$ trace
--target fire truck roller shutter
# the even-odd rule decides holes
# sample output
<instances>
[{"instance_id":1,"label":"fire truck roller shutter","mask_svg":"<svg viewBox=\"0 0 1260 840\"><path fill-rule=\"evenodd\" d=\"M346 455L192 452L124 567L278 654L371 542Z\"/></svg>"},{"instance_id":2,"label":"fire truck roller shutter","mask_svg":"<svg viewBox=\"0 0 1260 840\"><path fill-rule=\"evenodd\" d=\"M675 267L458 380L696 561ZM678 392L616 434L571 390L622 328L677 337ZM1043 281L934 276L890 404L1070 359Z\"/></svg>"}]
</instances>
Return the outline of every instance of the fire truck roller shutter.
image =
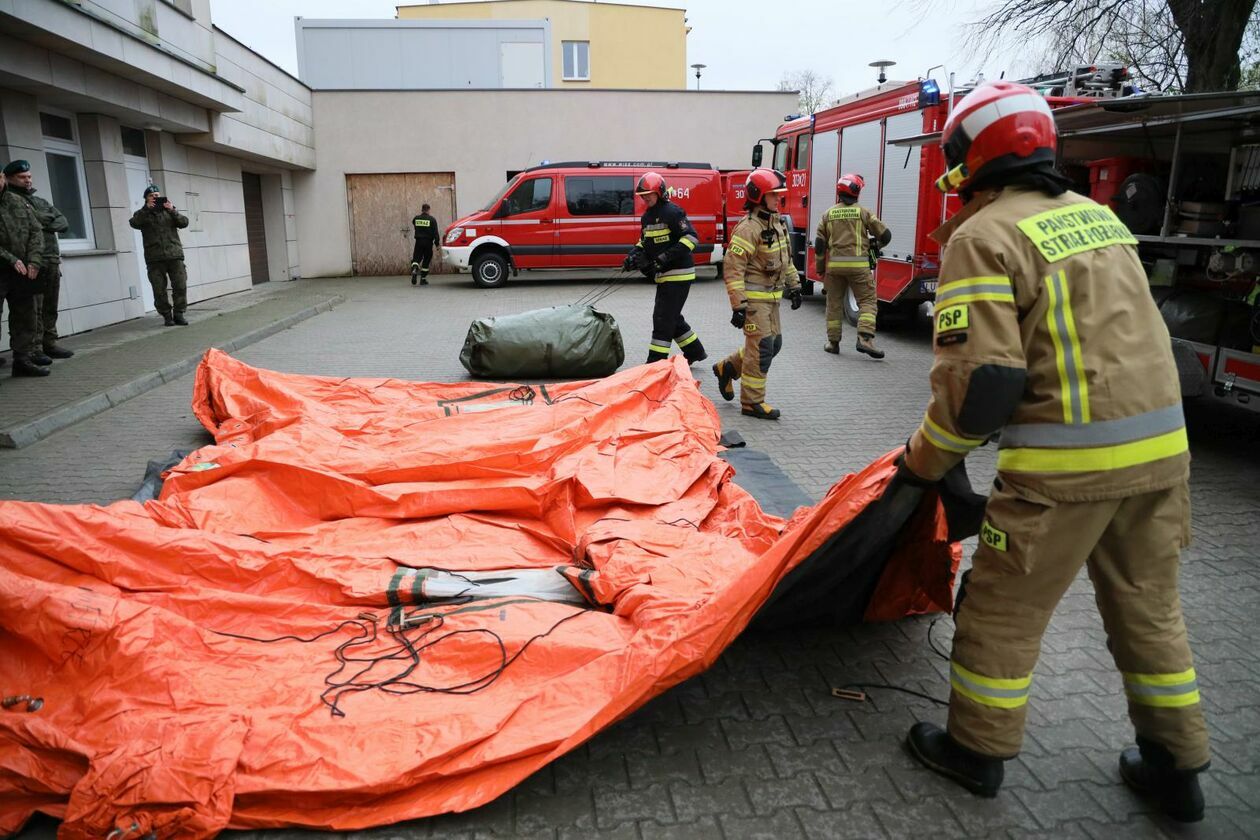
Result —
<instances>
[{"instance_id":1,"label":"fire truck roller shutter","mask_svg":"<svg viewBox=\"0 0 1260 840\"><path fill-rule=\"evenodd\" d=\"M916 222L919 200L921 147L901 148L887 145L885 151L880 218L889 228L892 234L892 242L882 248L884 258L912 260L916 238ZM922 132L923 116L918 110L888 118L886 137L892 139L913 135ZM874 213L873 199L864 191L863 198Z\"/></svg>"},{"instance_id":2,"label":"fire truck roller shutter","mask_svg":"<svg viewBox=\"0 0 1260 840\"><path fill-rule=\"evenodd\" d=\"M882 218L877 202L881 188L880 167L882 148L882 124L879 120L845 127L841 137L840 163L839 172L860 174L866 182L858 203ZM832 195L827 207L835 203L835 189L836 175L833 171L827 186Z\"/></svg>"},{"instance_id":3,"label":"fire truck roller shutter","mask_svg":"<svg viewBox=\"0 0 1260 840\"><path fill-rule=\"evenodd\" d=\"M810 192L808 206L808 224L806 230L807 237L813 237L823 213L836 203L835 186L837 175L837 155L839 140L839 131L829 131L814 135L810 173Z\"/></svg>"}]
</instances>

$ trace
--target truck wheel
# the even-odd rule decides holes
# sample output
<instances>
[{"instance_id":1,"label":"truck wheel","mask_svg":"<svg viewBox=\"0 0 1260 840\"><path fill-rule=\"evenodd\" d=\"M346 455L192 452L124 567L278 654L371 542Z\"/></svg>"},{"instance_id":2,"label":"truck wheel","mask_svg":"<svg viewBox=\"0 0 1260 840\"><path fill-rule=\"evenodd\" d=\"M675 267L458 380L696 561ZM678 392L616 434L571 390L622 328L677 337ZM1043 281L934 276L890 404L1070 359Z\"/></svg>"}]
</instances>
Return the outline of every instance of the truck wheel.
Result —
<instances>
[{"instance_id":1,"label":"truck wheel","mask_svg":"<svg viewBox=\"0 0 1260 840\"><path fill-rule=\"evenodd\" d=\"M506 258L502 254L492 251L477 256L473 261L472 272L475 285L481 288L497 288L502 286L506 283L508 266Z\"/></svg>"},{"instance_id":2,"label":"truck wheel","mask_svg":"<svg viewBox=\"0 0 1260 840\"><path fill-rule=\"evenodd\" d=\"M851 326L856 327L858 322L859 308L854 293L851 288L846 290L842 303L844 318Z\"/></svg>"}]
</instances>

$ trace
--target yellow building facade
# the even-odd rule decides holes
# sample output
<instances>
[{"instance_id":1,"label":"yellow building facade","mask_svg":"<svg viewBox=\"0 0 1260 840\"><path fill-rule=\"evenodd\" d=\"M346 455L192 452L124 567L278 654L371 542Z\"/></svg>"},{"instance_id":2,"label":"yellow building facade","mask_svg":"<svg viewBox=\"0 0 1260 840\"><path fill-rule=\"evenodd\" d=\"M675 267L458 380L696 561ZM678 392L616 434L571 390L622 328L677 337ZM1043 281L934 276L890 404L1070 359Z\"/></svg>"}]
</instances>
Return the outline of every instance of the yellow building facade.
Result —
<instances>
[{"instance_id":1,"label":"yellow building facade","mask_svg":"<svg viewBox=\"0 0 1260 840\"><path fill-rule=\"evenodd\" d=\"M687 83L685 10L678 8L664 8L578 0L473 0L469 1L397 6L397 18L405 20L546 20L550 23L552 76L558 88L642 89L685 89Z\"/></svg>"}]
</instances>

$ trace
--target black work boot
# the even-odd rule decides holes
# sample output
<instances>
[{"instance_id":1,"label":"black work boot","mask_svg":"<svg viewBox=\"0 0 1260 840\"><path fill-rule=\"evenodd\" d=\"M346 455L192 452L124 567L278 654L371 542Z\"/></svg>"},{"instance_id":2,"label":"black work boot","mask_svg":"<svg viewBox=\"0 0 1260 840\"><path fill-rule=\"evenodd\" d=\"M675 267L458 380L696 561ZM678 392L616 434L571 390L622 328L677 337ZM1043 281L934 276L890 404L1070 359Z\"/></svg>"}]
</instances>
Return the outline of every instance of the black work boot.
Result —
<instances>
[{"instance_id":1,"label":"black work boot","mask_svg":"<svg viewBox=\"0 0 1260 840\"><path fill-rule=\"evenodd\" d=\"M173 317L173 321L174 325L185 326L189 324L182 313L176 313Z\"/></svg>"},{"instance_id":2,"label":"black work boot","mask_svg":"<svg viewBox=\"0 0 1260 840\"><path fill-rule=\"evenodd\" d=\"M1192 770L1177 769L1172 754L1162 745L1138 736L1137 746L1124 749L1119 758L1119 772L1122 779L1132 790L1158 807L1160 811L1173 820L1186 823L1201 821L1204 815L1204 799L1197 776L1208 765Z\"/></svg>"},{"instance_id":3,"label":"black work boot","mask_svg":"<svg viewBox=\"0 0 1260 840\"><path fill-rule=\"evenodd\" d=\"M874 337L860 334L857 339L856 350L861 353L868 355L874 359L883 359L885 356L885 352L877 348L874 343Z\"/></svg>"},{"instance_id":4,"label":"black work boot","mask_svg":"<svg viewBox=\"0 0 1260 840\"><path fill-rule=\"evenodd\" d=\"M13 361L12 372L12 377L45 377L50 375L50 368L35 364L29 357L23 357L15 357Z\"/></svg>"},{"instance_id":5,"label":"black work boot","mask_svg":"<svg viewBox=\"0 0 1260 840\"><path fill-rule=\"evenodd\" d=\"M824 346L824 351L833 354L839 354L839 342L838 341L828 341Z\"/></svg>"},{"instance_id":6,"label":"black work boot","mask_svg":"<svg viewBox=\"0 0 1260 840\"><path fill-rule=\"evenodd\" d=\"M905 744L909 753L927 768L957 783L978 796L992 798L996 796L1004 777L1004 760L979 754L965 748L955 742L946 731L931 723L918 722L909 731Z\"/></svg>"},{"instance_id":7,"label":"black work boot","mask_svg":"<svg viewBox=\"0 0 1260 840\"><path fill-rule=\"evenodd\" d=\"M29 360L34 364L43 367L47 367L53 364L53 359L41 351L33 351L28 356Z\"/></svg>"},{"instance_id":8,"label":"black work boot","mask_svg":"<svg viewBox=\"0 0 1260 840\"><path fill-rule=\"evenodd\" d=\"M66 359L70 358L74 355L74 351L65 348L55 343L51 344L45 344L43 347L44 354L54 359Z\"/></svg>"},{"instance_id":9,"label":"black work boot","mask_svg":"<svg viewBox=\"0 0 1260 840\"><path fill-rule=\"evenodd\" d=\"M717 377L719 390L724 400L729 401L733 400L735 394L732 382L736 379L737 370L727 361L722 361L713 366L713 373Z\"/></svg>"},{"instance_id":10,"label":"black work boot","mask_svg":"<svg viewBox=\"0 0 1260 840\"><path fill-rule=\"evenodd\" d=\"M425 271L421 273L419 281L420 285L429 285L428 277L428 273L429 272Z\"/></svg>"},{"instance_id":11,"label":"black work boot","mask_svg":"<svg viewBox=\"0 0 1260 840\"><path fill-rule=\"evenodd\" d=\"M766 420L776 420L781 416L781 412L777 409L764 402L748 405L743 405L741 412L743 415Z\"/></svg>"},{"instance_id":12,"label":"black work boot","mask_svg":"<svg viewBox=\"0 0 1260 840\"><path fill-rule=\"evenodd\" d=\"M416 286L418 282L418 277L419 267L418 263L413 262L411 265L411 285Z\"/></svg>"},{"instance_id":13,"label":"black work boot","mask_svg":"<svg viewBox=\"0 0 1260 840\"><path fill-rule=\"evenodd\" d=\"M170 327L175 325L174 317L172 313L168 313L164 315L164 326Z\"/></svg>"}]
</instances>

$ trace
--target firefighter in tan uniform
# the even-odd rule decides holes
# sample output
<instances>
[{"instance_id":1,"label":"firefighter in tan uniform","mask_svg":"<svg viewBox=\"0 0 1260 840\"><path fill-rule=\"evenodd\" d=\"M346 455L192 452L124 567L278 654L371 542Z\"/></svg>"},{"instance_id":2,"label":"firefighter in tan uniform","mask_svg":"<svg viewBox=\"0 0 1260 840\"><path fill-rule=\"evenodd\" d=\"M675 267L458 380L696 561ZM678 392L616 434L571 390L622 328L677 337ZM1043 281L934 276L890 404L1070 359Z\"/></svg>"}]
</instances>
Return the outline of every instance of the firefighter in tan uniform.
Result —
<instances>
[{"instance_id":1,"label":"firefighter in tan uniform","mask_svg":"<svg viewBox=\"0 0 1260 840\"><path fill-rule=\"evenodd\" d=\"M1003 778L1003 761L1018 754L1040 641L1055 607L1084 564L1088 569L1116 667L1121 673L1137 743L1119 756L1123 780L1179 821L1201 820L1204 803L1196 775L1210 764L1207 733L1178 595L1179 554L1189 539L1188 448L1177 375L1166 328L1152 300L1132 236L1111 210L1069 191L1053 166L1057 138L1049 106L1024 85L998 82L982 85L961 101L946 123L942 140L949 169L938 186L958 190L966 207L935 236L947 241L937 293L932 398L900 466L899 481L934 483L976 447L1000 432L997 479L987 507L973 566L960 588L951 665L951 695L948 730L920 722L910 730L906 746L920 762L982 796L995 796Z\"/></svg>"},{"instance_id":2,"label":"firefighter in tan uniform","mask_svg":"<svg viewBox=\"0 0 1260 840\"><path fill-rule=\"evenodd\" d=\"M853 291L858 307L856 350L879 360L886 354L874 345L878 301L871 266L871 238L880 247L887 245L893 236L883 221L856 203L865 182L860 175L845 173L837 182L837 204L824 213L816 230L815 247L815 266L817 275L822 277L826 293L826 319L827 343L823 346L826 352L838 354L843 324L843 305L849 290Z\"/></svg>"},{"instance_id":3,"label":"firefighter in tan uniform","mask_svg":"<svg viewBox=\"0 0 1260 840\"><path fill-rule=\"evenodd\" d=\"M750 173L745 184L747 215L733 230L724 262L724 280L732 311L731 324L745 333L745 346L713 366L721 395L730 402L734 396L733 381L739 378L742 414L760 419L776 420L782 412L765 402L766 377L773 359L782 347L779 301L786 293L794 310L801 306L802 294L799 278L791 257L788 231L778 213L781 197L786 191L786 178L776 170L761 168Z\"/></svg>"}]
</instances>

